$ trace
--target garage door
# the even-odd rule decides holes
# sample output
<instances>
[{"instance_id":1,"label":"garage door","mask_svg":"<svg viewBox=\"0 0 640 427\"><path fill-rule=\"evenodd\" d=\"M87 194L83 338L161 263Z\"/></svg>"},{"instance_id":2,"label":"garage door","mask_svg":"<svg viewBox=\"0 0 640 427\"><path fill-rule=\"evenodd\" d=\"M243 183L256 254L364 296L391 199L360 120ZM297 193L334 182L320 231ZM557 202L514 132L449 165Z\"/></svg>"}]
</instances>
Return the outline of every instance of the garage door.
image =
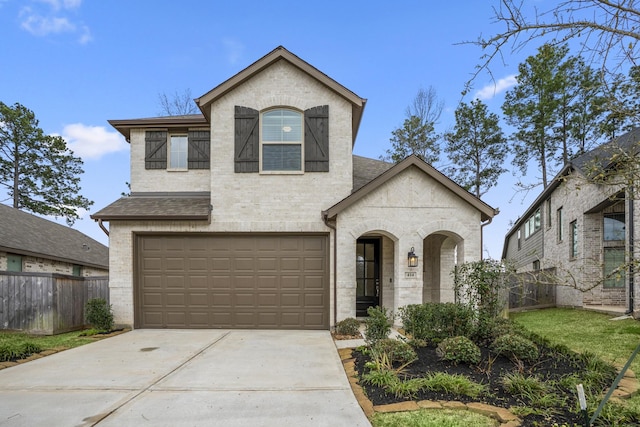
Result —
<instances>
[{"instance_id":1,"label":"garage door","mask_svg":"<svg viewBox=\"0 0 640 427\"><path fill-rule=\"evenodd\" d=\"M182 235L138 235L136 241L135 325L140 328L253 328L276 329L329 329L329 288L327 235Z\"/></svg>"}]
</instances>

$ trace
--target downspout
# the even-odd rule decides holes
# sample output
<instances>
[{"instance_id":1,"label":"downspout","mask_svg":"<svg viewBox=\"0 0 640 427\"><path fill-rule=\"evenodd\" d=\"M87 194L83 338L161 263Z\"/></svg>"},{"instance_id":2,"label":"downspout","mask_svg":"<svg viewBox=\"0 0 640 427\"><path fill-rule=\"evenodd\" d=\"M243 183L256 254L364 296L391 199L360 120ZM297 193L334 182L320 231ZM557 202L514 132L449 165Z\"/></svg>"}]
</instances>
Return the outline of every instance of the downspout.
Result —
<instances>
[{"instance_id":1,"label":"downspout","mask_svg":"<svg viewBox=\"0 0 640 427\"><path fill-rule=\"evenodd\" d=\"M101 219L99 219L95 221L97 221L99 226L107 236L109 236L109 232L103 224L103 220Z\"/></svg>"},{"instance_id":2,"label":"downspout","mask_svg":"<svg viewBox=\"0 0 640 427\"><path fill-rule=\"evenodd\" d=\"M333 291L333 306L334 324L337 323L337 229L336 225L330 223L326 212L322 212L322 217L324 222L326 226L333 230L334 241L333 242L333 280L334 284Z\"/></svg>"},{"instance_id":3,"label":"downspout","mask_svg":"<svg viewBox=\"0 0 640 427\"><path fill-rule=\"evenodd\" d=\"M481 224L480 246L480 260L482 260L484 259L483 254L483 241L484 227L492 223L493 217L490 217L486 222L482 223Z\"/></svg>"},{"instance_id":4,"label":"downspout","mask_svg":"<svg viewBox=\"0 0 640 427\"><path fill-rule=\"evenodd\" d=\"M629 306L626 314L633 314L634 310L634 240L634 221L635 223L634 214L634 204L635 200L634 193L634 188L632 185L630 189L629 212L629 261L630 259L628 271L629 269L629 297L628 302Z\"/></svg>"}]
</instances>

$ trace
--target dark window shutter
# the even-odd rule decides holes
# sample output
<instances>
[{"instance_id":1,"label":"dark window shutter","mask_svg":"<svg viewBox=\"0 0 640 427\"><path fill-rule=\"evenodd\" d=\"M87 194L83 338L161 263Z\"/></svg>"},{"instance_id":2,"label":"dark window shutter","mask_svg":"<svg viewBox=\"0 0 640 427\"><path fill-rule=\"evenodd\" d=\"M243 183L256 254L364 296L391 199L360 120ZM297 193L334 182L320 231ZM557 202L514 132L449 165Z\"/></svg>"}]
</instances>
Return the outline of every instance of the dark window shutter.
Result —
<instances>
[{"instance_id":1,"label":"dark window shutter","mask_svg":"<svg viewBox=\"0 0 640 427\"><path fill-rule=\"evenodd\" d=\"M259 111L247 107L235 106L235 148L234 152L235 172L239 173L259 172Z\"/></svg>"},{"instance_id":2,"label":"dark window shutter","mask_svg":"<svg viewBox=\"0 0 640 427\"><path fill-rule=\"evenodd\" d=\"M210 131L188 131L188 169L210 169Z\"/></svg>"},{"instance_id":3,"label":"dark window shutter","mask_svg":"<svg viewBox=\"0 0 640 427\"><path fill-rule=\"evenodd\" d=\"M305 172L329 172L329 106L325 105L309 109L304 112L305 130L304 144L305 148Z\"/></svg>"},{"instance_id":4,"label":"dark window shutter","mask_svg":"<svg viewBox=\"0 0 640 427\"><path fill-rule=\"evenodd\" d=\"M167 131L146 131L145 136L145 169L167 169Z\"/></svg>"}]
</instances>

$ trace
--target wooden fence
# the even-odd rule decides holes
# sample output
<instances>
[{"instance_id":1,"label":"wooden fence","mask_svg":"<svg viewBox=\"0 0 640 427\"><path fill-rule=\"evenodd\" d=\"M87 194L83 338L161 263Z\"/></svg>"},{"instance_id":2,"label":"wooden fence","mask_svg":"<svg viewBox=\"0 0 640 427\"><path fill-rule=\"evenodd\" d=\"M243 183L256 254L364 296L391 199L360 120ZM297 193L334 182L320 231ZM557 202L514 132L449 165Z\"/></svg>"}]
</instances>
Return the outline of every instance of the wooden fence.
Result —
<instances>
[{"instance_id":1,"label":"wooden fence","mask_svg":"<svg viewBox=\"0 0 640 427\"><path fill-rule=\"evenodd\" d=\"M529 308L538 308L556 306L556 289L557 285L549 283L549 278L555 277L555 268L549 269L539 270L510 275L508 278L509 300L509 310L515 310Z\"/></svg>"},{"instance_id":2,"label":"wooden fence","mask_svg":"<svg viewBox=\"0 0 640 427\"><path fill-rule=\"evenodd\" d=\"M51 335L81 329L85 326L84 313L85 305L90 298L102 298L109 301L108 277L80 277L49 273L32 273L0 272L0 329L22 331L34 334Z\"/></svg>"}]
</instances>

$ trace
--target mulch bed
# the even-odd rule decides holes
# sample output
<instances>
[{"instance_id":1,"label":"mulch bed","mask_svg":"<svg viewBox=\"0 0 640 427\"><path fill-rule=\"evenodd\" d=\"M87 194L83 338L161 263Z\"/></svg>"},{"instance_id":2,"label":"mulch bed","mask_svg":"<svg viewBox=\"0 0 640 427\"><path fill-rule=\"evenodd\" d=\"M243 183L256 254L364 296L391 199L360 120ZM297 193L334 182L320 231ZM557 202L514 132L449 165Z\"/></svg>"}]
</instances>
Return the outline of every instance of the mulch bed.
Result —
<instances>
[{"instance_id":1,"label":"mulch bed","mask_svg":"<svg viewBox=\"0 0 640 427\"><path fill-rule=\"evenodd\" d=\"M441 392L421 391L412 400L479 402L508 409L515 406L529 406L527 402L506 393L500 385L500 379L504 374L518 372L516 365L506 357L498 356L489 370L487 364L490 354L489 349L481 347L482 360L478 366L473 367L463 364L456 365L450 362L442 360L437 356L434 345L415 349L419 358L401 372L408 378L422 376L430 372L441 372L464 375L476 382L485 384L489 391L478 398L473 398ZM548 348L539 346L540 358L533 363L525 363L523 373L537 376L546 380L556 380L568 375L585 371L584 366L580 366L575 358L560 354ZM550 418L540 415L519 416L523 421L522 426L550 426L554 423L572 425L583 425L583 420L578 414L571 412L569 408L577 407L577 394L575 390L564 390L564 394L567 398L567 407L555 408L553 416ZM407 400L386 392L383 388L360 383L367 396L375 406L401 402ZM370 361L369 357L356 350L353 354L357 373L361 375L366 372L365 362ZM612 369L609 385L613 382L616 372Z\"/></svg>"}]
</instances>

